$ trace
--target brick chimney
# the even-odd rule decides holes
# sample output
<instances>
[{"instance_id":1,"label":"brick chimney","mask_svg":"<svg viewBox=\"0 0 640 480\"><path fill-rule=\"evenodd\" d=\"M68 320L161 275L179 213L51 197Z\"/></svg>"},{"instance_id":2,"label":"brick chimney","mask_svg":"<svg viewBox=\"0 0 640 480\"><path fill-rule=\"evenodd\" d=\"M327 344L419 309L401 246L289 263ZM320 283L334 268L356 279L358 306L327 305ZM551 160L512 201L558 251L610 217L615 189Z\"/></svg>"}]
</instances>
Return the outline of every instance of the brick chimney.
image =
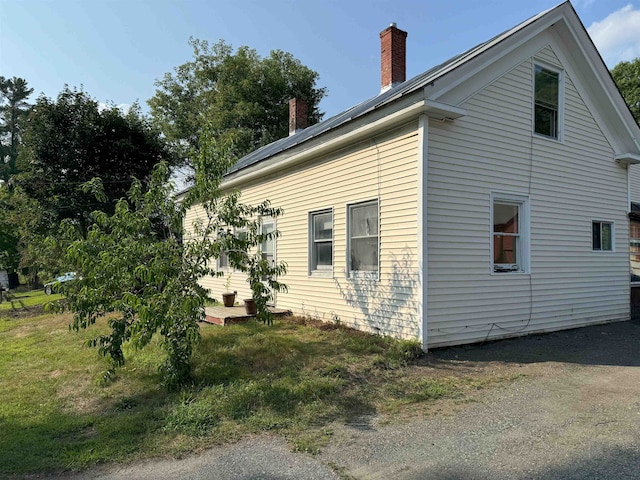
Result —
<instances>
[{"instance_id":1,"label":"brick chimney","mask_svg":"<svg viewBox=\"0 0 640 480\"><path fill-rule=\"evenodd\" d=\"M308 107L306 101L298 98L293 98L289 100L289 136L293 135L307 127L307 113Z\"/></svg>"},{"instance_id":2,"label":"brick chimney","mask_svg":"<svg viewBox=\"0 0 640 480\"><path fill-rule=\"evenodd\" d=\"M395 23L393 23L380 33L381 45L381 93L406 80L406 42L407 32L398 29Z\"/></svg>"}]
</instances>

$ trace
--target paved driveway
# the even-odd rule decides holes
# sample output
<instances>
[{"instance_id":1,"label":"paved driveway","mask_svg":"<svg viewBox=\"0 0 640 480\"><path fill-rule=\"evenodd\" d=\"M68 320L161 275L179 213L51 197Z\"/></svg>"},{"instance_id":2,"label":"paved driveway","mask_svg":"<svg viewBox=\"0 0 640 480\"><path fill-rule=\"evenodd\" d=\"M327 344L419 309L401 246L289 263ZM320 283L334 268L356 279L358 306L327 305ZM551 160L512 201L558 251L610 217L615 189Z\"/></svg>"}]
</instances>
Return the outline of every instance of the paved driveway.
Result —
<instances>
[{"instance_id":1,"label":"paved driveway","mask_svg":"<svg viewBox=\"0 0 640 480\"><path fill-rule=\"evenodd\" d=\"M640 479L640 325L631 321L475 346L443 350L430 354L426 362L443 368L498 369L502 372L522 374L522 378L499 387L481 391L470 400L463 403L453 400L438 403L424 414L392 420L378 417L363 418L357 424L336 426L332 442L317 456L293 454L281 439L262 437L215 449L184 460L151 461L127 467L103 467L71 478L126 479L177 478L184 479L419 479Z\"/></svg>"}]
</instances>

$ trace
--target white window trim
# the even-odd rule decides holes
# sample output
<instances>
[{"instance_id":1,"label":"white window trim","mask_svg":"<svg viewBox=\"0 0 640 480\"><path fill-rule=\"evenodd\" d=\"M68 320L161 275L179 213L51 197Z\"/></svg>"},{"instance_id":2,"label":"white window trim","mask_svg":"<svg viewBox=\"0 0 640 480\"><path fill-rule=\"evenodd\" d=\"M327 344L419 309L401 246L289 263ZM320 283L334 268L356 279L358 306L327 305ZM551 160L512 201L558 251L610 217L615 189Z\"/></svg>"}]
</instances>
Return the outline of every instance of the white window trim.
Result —
<instances>
[{"instance_id":1,"label":"white window trim","mask_svg":"<svg viewBox=\"0 0 640 480\"><path fill-rule=\"evenodd\" d=\"M380 197L351 202L346 204L346 245L345 258L346 262L345 273L346 278L361 278L365 277L369 279L380 280L380 274L381 242L381 206ZM351 228L350 221L350 211L351 207L374 202L377 202L378 212L378 235L377 248L378 252L377 259L378 260L377 271L373 272L365 271L356 271L352 272L350 268L351 266L351 236L350 232Z\"/></svg>"},{"instance_id":2,"label":"white window trim","mask_svg":"<svg viewBox=\"0 0 640 480\"><path fill-rule=\"evenodd\" d=\"M532 70L531 81L532 79L531 113L532 125L531 123L532 135L538 138L560 143L564 143L564 133L565 79L565 74L564 70L558 67L536 59L534 58L532 62ZM551 137L535 132L535 72L536 66L546 69L558 74L558 113L557 138Z\"/></svg>"},{"instance_id":3,"label":"white window trim","mask_svg":"<svg viewBox=\"0 0 640 480\"><path fill-rule=\"evenodd\" d=\"M308 276L313 277L327 277L332 278L334 269L335 259L335 222L334 207L329 207L327 208L319 209L308 212ZM312 268L313 262L313 244L315 240L313 228L313 219L315 215L325 214L327 213L331 213L332 233L331 241L332 249L332 261L331 266L328 267Z\"/></svg>"},{"instance_id":4,"label":"white window trim","mask_svg":"<svg viewBox=\"0 0 640 480\"><path fill-rule=\"evenodd\" d=\"M263 228L265 223L266 224L272 223L273 227L273 232L277 231L277 223L275 217L262 217L260 225L260 234L263 234L264 232ZM274 236L272 239L273 243L273 259L272 261L275 266L278 262L277 253L278 236ZM277 303L277 291L273 291L273 303L270 303L267 305L275 307ZM263 279L262 282L268 289L269 287L267 279ZM263 254L262 243L257 246L260 253Z\"/></svg>"},{"instance_id":5,"label":"white window trim","mask_svg":"<svg viewBox=\"0 0 640 480\"><path fill-rule=\"evenodd\" d=\"M272 217L262 217L260 224L260 234L264 233L263 229L264 223L269 224L269 223L273 225L273 231L276 231L277 229L276 219ZM274 264L277 264L277 237L272 237L273 245L273 260ZM262 248L262 242L258 247L261 253L263 253Z\"/></svg>"},{"instance_id":6,"label":"white window trim","mask_svg":"<svg viewBox=\"0 0 640 480\"><path fill-rule=\"evenodd\" d=\"M221 266L220 263L220 258L219 256L216 260L216 266L218 271L226 272L227 273L236 272L241 271L234 268L232 268L228 259L228 254L227 256L227 266ZM233 235L236 236L242 232L247 232L247 228L240 228L234 227L233 230Z\"/></svg>"},{"instance_id":7,"label":"white window trim","mask_svg":"<svg viewBox=\"0 0 640 480\"><path fill-rule=\"evenodd\" d=\"M222 258L218 257L217 262L217 269L218 271L227 272L231 270L229 265L228 256L227 259L227 264L226 266L221 264L221 259ZM221 253L224 254L224 253L225 252Z\"/></svg>"},{"instance_id":8,"label":"white window trim","mask_svg":"<svg viewBox=\"0 0 640 480\"><path fill-rule=\"evenodd\" d=\"M591 240L592 252L606 254L615 253L616 249L615 234L616 230L615 226L615 222L609 220L595 219L591 219ZM593 245L593 223L606 224L611 225L611 250L595 249ZM602 241L602 234L601 236L601 243Z\"/></svg>"},{"instance_id":9,"label":"white window trim","mask_svg":"<svg viewBox=\"0 0 640 480\"><path fill-rule=\"evenodd\" d=\"M490 196L490 233L489 245L490 263L490 275L505 276L523 274L527 275L531 273L530 262L530 196L517 194L491 191ZM521 253L519 259L521 264L518 270L503 272L498 272L494 271L494 233L493 229L494 223L494 204L496 201L501 202L514 203L519 205L519 227L520 233Z\"/></svg>"},{"instance_id":10,"label":"white window trim","mask_svg":"<svg viewBox=\"0 0 640 480\"><path fill-rule=\"evenodd\" d=\"M216 264L217 270L223 272L227 272L227 273L231 271L231 268L230 268L228 256L227 257L227 264L226 266L222 266L220 261L221 259L220 255L216 260Z\"/></svg>"},{"instance_id":11,"label":"white window trim","mask_svg":"<svg viewBox=\"0 0 640 480\"><path fill-rule=\"evenodd\" d=\"M635 280L637 281L630 280L631 287L632 286L640 286L640 280ZM640 240L636 239L632 239L630 235L629 242L629 247L631 248L632 241L633 242L639 242L640 244ZM631 264L631 255L632 255L636 254L630 250L629 255L629 260ZM630 269L630 278L633 273Z\"/></svg>"},{"instance_id":12,"label":"white window trim","mask_svg":"<svg viewBox=\"0 0 640 480\"><path fill-rule=\"evenodd\" d=\"M244 232L245 234L247 233L247 229L245 228L234 228L234 236L238 236L239 234ZM231 269L235 272L239 272L242 271L235 268Z\"/></svg>"}]
</instances>

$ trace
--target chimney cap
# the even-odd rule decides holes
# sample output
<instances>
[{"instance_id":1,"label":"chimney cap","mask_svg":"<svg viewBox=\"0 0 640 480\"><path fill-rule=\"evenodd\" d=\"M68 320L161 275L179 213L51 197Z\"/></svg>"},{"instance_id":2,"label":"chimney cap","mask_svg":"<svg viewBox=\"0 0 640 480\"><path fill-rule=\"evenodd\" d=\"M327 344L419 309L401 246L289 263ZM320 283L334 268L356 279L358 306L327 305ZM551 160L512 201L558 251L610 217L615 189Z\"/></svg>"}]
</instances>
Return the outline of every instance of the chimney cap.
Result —
<instances>
[{"instance_id":1,"label":"chimney cap","mask_svg":"<svg viewBox=\"0 0 640 480\"><path fill-rule=\"evenodd\" d=\"M390 27L397 28L397 24L396 22L392 22L389 26Z\"/></svg>"}]
</instances>

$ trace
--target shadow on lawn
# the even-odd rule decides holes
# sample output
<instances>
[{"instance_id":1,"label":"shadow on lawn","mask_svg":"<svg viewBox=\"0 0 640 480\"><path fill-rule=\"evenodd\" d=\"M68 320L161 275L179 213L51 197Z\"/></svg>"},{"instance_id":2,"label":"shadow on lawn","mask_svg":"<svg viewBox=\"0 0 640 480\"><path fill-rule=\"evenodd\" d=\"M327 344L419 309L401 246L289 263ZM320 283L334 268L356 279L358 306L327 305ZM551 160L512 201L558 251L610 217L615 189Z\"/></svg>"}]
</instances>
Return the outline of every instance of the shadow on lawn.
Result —
<instances>
[{"instance_id":1,"label":"shadow on lawn","mask_svg":"<svg viewBox=\"0 0 640 480\"><path fill-rule=\"evenodd\" d=\"M487 343L437 349L431 350L425 360L430 366L446 368L456 361L479 362L535 363L542 362L559 362L592 365L640 366L640 323L629 321L580 328L503 340L492 341Z\"/></svg>"},{"instance_id":2,"label":"shadow on lawn","mask_svg":"<svg viewBox=\"0 0 640 480\"><path fill-rule=\"evenodd\" d=\"M58 410L45 415L40 412L34 412L34 417L17 419L4 416L0 418L0 477L37 472L51 473L79 469L106 460L111 461L115 458L125 459L143 448L148 434L159 428L156 420L151 420L150 415L138 408L134 399L129 399L131 403L102 414L62 414Z\"/></svg>"}]
</instances>

